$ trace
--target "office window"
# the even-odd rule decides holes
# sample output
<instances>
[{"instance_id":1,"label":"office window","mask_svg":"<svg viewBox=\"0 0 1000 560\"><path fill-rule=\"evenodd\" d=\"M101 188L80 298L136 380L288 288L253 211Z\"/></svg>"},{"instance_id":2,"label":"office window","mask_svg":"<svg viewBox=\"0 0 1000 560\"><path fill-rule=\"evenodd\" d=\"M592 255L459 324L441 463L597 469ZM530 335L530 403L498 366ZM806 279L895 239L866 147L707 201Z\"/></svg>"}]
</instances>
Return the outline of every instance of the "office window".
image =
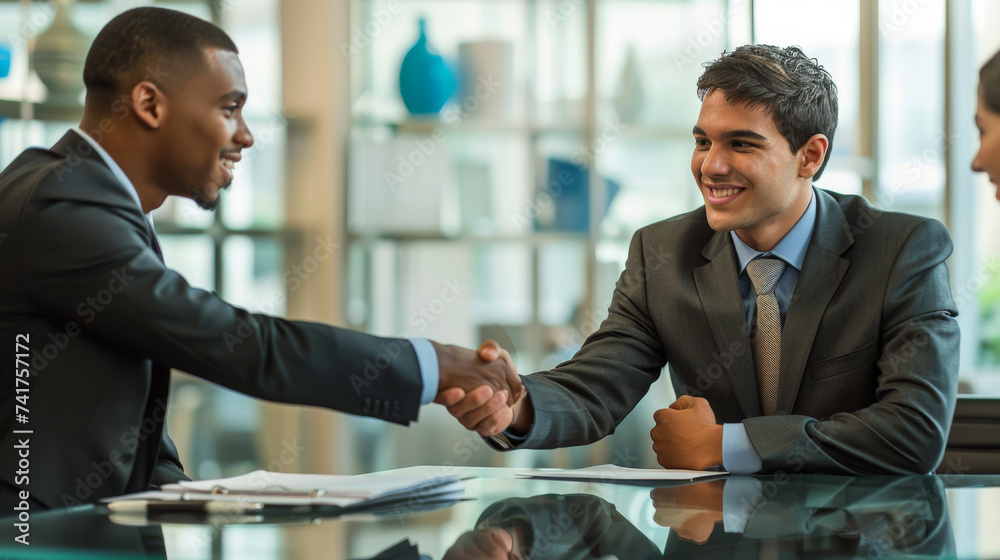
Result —
<instances>
[{"instance_id":1,"label":"office window","mask_svg":"<svg viewBox=\"0 0 1000 560\"><path fill-rule=\"evenodd\" d=\"M823 0L757 0L753 3L754 43L781 46L799 45L808 56L817 59L830 74L838 88L839 121L829 162L822 176L816 183L818 187L848 194L862 194L862 181L871 176L871 162L859 144L865 125L859 122L861 101L860 50L861 17L860 4L856 2L830 2Z\"/></svg>"},{"instance_id":2,"label":"office window","mask_svg":"<svg viewBox=\"0 0 1000 560\"><path fill-rule=\"evenodd\" d=\"M879 2L879 122L878 166L879 180L874 199L883 208L924 215L945 222L945 191L946 173L945 150L948 142L945 127L945 0L927 0L917 10L903 2Z\"/></svg>"}]
</instances>

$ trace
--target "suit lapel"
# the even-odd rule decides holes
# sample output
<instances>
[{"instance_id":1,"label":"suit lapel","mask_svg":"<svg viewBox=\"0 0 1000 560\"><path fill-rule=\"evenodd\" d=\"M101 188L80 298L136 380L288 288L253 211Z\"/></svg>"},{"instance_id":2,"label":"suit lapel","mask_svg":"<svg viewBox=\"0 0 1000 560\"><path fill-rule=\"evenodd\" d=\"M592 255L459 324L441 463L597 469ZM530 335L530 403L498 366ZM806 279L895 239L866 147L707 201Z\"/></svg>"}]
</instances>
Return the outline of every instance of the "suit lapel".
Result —
<instances>
[{"instance_id":1,"label":"suit lapel","mask_svg":"<svg viewBox=\"0 0 1000 560\"><path fill-rule=\"evenodd\" d=\"M761 416L759 395L748 328L737 278L737 258L728 232L716 232L701 253L710 262L694 270L694 280L717 346L720 353L727 352L733 342L738 342L746 351L736 358L728 371L731 384L745 417Z\"/></svg>"},{"instance_id":2,"label":"suit lapel","mask_svg":"<svg viewBox=\"0 0 1000 560\"><path fill-rule=\"evenodd\" d=\"M851 262L839 256L853 244L854 240L842 210L833 197L818 189L813 189L817 199L817 217L814 231L782 330L781 361L778 402L777 406L778 414L789 414L793 408L800 384L819 324L832 297L838 288Z\"/></svg>"}]
</instances>

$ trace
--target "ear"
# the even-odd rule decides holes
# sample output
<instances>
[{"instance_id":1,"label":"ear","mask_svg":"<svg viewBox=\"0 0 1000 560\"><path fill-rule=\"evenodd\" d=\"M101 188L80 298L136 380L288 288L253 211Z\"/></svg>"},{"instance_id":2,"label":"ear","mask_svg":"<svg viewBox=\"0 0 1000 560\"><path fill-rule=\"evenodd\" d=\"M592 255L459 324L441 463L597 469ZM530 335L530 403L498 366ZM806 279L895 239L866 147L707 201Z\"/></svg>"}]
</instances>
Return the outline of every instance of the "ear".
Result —
<instances>
[{"instance_id":1,"label":"ear","mask_svg":"<svg viewBox=\"0 0 1000 560\"><path fill-rule=\"evenodd\" d=\"M829 147L829 140L824 134L813 134L798 151L799 159L800 163L798 176L804 178L809 178L813 177L823 164Z\"/></svg>"},{"instance_id":2,"label":"ear","mask_svg":"<svg viewBox=\"0 0 1000 560\"><path fill-rule=\"evenodd\" d=\"M130 101L133 111L140 122L153 129L159 128L166 113L165 96L155 83L148 81L142 81L135 85L130 92Z\"/></svg>"}]
</instances>

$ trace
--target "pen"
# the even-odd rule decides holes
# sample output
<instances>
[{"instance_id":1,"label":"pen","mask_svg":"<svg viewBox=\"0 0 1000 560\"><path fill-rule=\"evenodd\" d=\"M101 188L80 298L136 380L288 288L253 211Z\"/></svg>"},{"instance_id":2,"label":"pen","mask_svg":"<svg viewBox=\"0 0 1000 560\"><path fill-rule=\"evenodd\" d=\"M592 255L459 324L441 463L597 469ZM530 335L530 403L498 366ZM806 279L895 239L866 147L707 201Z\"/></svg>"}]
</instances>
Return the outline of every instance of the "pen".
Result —
<instances>
[{"instance_id":1,"label":"pen","mask_svg":"<svg viewBox=\"0 0 1000 560\"><path fill-rule=\"evenodd\" d=\"M173 513L232 514L245 514L263 510L263 503L254 502L212 501L140 500L124 500L109 503L108 507L112 512L125 513L143 512L148 513L168 512Z\"/></svg>"},{"instance_id":2,"label":"pen","mask_svg":"<svg viewBox=\"0 0 1000 560\"><path fill-rule=\"evenodd\" d=\"M263 523L265 518L263 515L242 515L216 514L198 515L187 513L160 513L149 515L145 512L125 513L111 512L107 518L113 523L117 525L143 527L164 524L191 524L214 525L253 524Z\"/></svg>"}]
</instances>

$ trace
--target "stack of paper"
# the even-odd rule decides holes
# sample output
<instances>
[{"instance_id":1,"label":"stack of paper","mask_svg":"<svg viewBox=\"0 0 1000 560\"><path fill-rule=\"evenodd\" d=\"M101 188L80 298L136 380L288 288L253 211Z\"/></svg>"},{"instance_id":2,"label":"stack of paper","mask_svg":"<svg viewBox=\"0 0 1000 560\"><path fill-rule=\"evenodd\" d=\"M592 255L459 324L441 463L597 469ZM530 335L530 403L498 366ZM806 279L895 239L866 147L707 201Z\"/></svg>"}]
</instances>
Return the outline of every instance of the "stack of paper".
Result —
<instances>
[{"instance_id":1,"label":"stack of paper","mask_svg":"<svg viewBox=\"0 0 1000 560\"><path fill-rule=\"evenodd\" d=\"M103 500L117 504L134 501L141 501L150 506L150 511L161 504L234 502L262 504L266 506L302 506L323 508L325 513L342 513L373 510L393 505L396 513L426 509L434 504L460 499L464 493L464 482L456 475L432 476L399 476L372 474L350 476L278 473L260 470L235 477L211 480L182 482L164 485L161 490L127 495Z\"/></svg>"}]
</instances>

